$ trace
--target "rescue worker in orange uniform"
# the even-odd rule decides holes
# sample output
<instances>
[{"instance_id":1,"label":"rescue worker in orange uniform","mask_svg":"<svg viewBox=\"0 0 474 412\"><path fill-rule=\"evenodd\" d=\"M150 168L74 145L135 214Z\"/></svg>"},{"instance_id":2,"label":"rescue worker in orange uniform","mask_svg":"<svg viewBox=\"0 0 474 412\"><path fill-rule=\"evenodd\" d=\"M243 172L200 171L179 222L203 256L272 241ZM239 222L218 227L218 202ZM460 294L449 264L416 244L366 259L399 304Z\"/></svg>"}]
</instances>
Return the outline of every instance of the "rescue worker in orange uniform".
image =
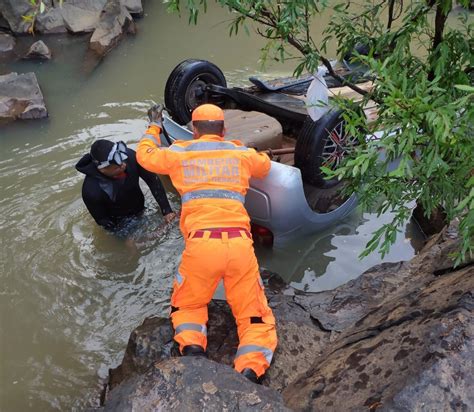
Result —
<instances>
[{"instance_id":1,"label":"rescue worker in orange uniform","mask_svg":"<svg viewBox=\"0 0 474 412\"><path fill-rule=\"evenodd\" d=\"M224 113L219 107L209 104L198 106L192 113L194 140L186 141L177 141L168 148L160 148L161 108L156 106L149 111L151 123L137 147L137 159L140 165L151 172L169 175L182 200L182 208L180 225L185 241L185 248L178 271L175 275L174 286L171 301L172 310L171 317L177 342L182 355L206 356L207 338L208 304L222 278L227 299L237 323L239 344L234 363L235 369L254 382L259 382L270 365L277 343L275 319L268 305L254 252L249 217L244 206L245 197L251 177L264 178L269 172L272 163L267 155L246 147L236 140L224 141Z\"/></svg>"}]
</instances>

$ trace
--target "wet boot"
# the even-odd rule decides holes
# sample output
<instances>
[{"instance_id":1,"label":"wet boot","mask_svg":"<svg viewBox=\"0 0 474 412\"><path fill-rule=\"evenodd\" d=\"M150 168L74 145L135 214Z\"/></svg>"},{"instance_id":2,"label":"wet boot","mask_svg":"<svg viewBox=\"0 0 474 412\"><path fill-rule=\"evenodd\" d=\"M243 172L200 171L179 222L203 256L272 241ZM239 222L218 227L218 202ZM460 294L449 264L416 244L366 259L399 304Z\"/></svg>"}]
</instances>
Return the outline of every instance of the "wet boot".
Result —
<instances>
[{"instance_id":1,"label":"wet boot","mask_svg":"<svg viewBox=\"0 0 474 412\"><path fill-rule=\"evenodd\" d=\"M259 379L259 376L258 378L254 370L250 368L246 368L241 371L241 374L251 381L252 382L256 384L261 384L263 377L262 375Z\"/></svg>"},{"instance_id":2,"label":"wet boot","mask_svg":"<svg viewBox=\"0 0 474 412\"><path fill-rule=\"evenodd\" d=\"M206 357L207 359L207 355L203 348L199 345L188 345L183 347L182 356L197 356Z\"/></svg>"}]
</instances>

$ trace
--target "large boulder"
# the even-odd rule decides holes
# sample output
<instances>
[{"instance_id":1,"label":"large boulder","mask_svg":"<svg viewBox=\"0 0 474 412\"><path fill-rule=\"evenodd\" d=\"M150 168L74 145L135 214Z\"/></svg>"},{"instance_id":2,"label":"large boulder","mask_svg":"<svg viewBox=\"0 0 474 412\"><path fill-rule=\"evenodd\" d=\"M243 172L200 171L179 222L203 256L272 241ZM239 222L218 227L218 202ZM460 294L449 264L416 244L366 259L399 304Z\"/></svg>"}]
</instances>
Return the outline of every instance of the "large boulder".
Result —
<instances>
[{"instance_id":1,"label":"large boulder","mask_svg":"<svg viewBox=\"0 0 474 412\"><path fill-rule=\"evenodd\" d=\"M264 385L280 391L300 374L305 371L314 358L318 356L329 342L330 335L316 327L307 312L293 302L292 291L289 287L285 289L282 281L274 274L263 272L262 277L267 285L267 295L277 321L277 329L279 342L272 365L265 376ZM113 389L123 381L143 373L154 363L179 355L173 340L173 329L168 318L153 317L145 319L142 325L135 329L130 337L122 363L117 368L109 370L109 389ZM208 339L208 350L209 358L217 362L232 366L234 357L238 344L238 338L234 319L226 302L213 300L209 306ZM283 294L284 289L289 295Z\"/></svg>"},{"instance_id":2,"label":"large boulder","mask_svg":"<svg viewBox=\"0 0 474 412\"><path fill-rule=\"evenodd\" d=\"M67 29L65 21L63 15L63 9L56 7L47 9L44 13L37 15L35 23L35 31L39 33L48 34L53 34L66 33Z\"/></svg>"},{"instance_id":3,"label":"large boulder","mask_svg":"<svg viewBox=\"0 0 474 412\"><path fill-rule=\"evenodd\" d=\"M168 360L155 364L144 374L131 379L111 392L103 411L110 411L189 411L289 411L284 405L279 393L271 389L252 383L229 367L203 358L186 357Z\"/></svg>"},{"instance_id":4,"label":"large boulder","mask_svg":"<svg viewBox=\"0 0 474 412\"><path fill-rule=\"evenodd\" d=\"M37 6L33 5L29 0L0 0L0 9L4 18L8 23L10 29L15 33L23 34L29 31L32 22L24 19L29 16L34 17L34 31L40 33L63 33L67 31L74 33L93 32L99 20L100 14L107 0L64 0L60 8L59 1L47 0L42 0L45 8L41 14Z\"/></svg>"},{"instance_id":5,"label":"large boulder","mask_svg":"<svg viewBox=\"0 0 474 412\"><path fill-rule=\"evenodd\" d=\"M3 15L3 13L1 9L0 11L0 30L7 31L11 30L10 29L10 26L8 22Z\"/></svg>"},{"instance_id":6,"label":"large boulder","mask_svg":"<svg viewBox=\"0 0 474 412\"><path fill-rule=\"evenodd\" d=\"M51 59L51 52L50 50L44 42L40 40L32 44L29 49L27 53L23 58L26 59L47 60Z\"/></svg>"},{"instance_id":7,"label":"large boulder","mask_svg":"<svg viewBox=\"0 0 474 412\"><path fill-rule=\"evenodd\" d=\"M121 0L121 2L126 8L130 13L131 15L136 16L142 16L143 14L143 10L142 1L140 0Z\"/></svg>"},{"instance_id":8,"label":"large boulder","mask_svg":"<svg viewBox=\"0 0 474 412\"><path fill-rule=\"evenodd\" d=\"M96 28L102 11L106 3L106 0L69 0L63 3L61 11L66 27L70 32L74 33L93 32Z\"/></svg>"},{"instance_id":9,"label":"large boulder","mask_svg":"<svg viewBox=\"0 0 474 412\"><path fill-rule=\"evenodd\" d=\"M102 57L116 46L125 33L135 33L135 24L131 15L123 5L115 0L108 0L101 13L99 22L91 38L89 47L98 57Z\"/></svg>"},{"instance_id":10,"label":"large boulder","mask_svg":"<svg viewBox=\"0 0 474 412\"><path fill-rule=\"evenodd\" d=\"M436 278L421 289L415 287L406 289L403 294L398 294L362 319L342 334L334 345L323 353L308 371L285 389L283 393L287 405L294 410L339 410L356 411L365 409L399 411L422 410L471 410L474 406L474 300L474 265Z\"/></svg>"},{"instance_id":11,"label":"large boulder","mask_svg":"<svg viewBox=\"0 0 474 412\"><path fill-rule=\"evenodd\" d=\"M42 93L35 74L33 73L18 74L13 72L6 75L0 76L0 123L17 119L33 119L44 118L48 116L48 112L45 105Z\"/></svg>"},{"instance_id":12,"label":"large boulder","mask_svg":"<svg viewBox=\"0 0 474 412\"><path fill-rule=\"evenodd\" d=\"M282 393L287 406L294 410L421 410L471 410L474 404L473 351L474 347L474 268L471 260L464 262L461 268L453 269L452 253L460 247L457 230L454 225L435 236L411 262L383 264L370 269L359 278L331 291L316 293L304 293L285 286L278 277L264 272L267 297L276 317L279 342L272 364L266 375L263 384ZM148 371L153 365L177 355L171 324L165 318L151 318L133 332L122 364L110 373L109 383L112 393ZM223 301L213 301L209 306L208 339L208 351L210 359L231 366L238 340L232 315ZM166 400L169 395L165 390L162 395Z\"/></svg>"},{"instance_id":13,"label":"large boulder","mask_svg":"<svg viewBox=\"0 0 474 412\"><path fill-rule=\"evenodd\" d=\"M29 0L0 0L0 13L2 14L3 18L8 24L10 30L15 33L27 33L32 23L27 21L22 16L29 16L34 11L34 7ZM50 3L50 1L45 1L46 4Z\"/></svg>"}]
</instances>

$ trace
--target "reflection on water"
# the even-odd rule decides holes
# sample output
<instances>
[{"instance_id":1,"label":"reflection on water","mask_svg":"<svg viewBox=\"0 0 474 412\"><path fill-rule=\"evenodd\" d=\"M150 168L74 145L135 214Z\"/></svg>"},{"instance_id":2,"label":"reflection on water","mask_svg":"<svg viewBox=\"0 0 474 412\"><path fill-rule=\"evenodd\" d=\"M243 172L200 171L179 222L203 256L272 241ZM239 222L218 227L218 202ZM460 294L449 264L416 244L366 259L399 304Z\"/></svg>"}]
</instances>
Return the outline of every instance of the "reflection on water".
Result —
<instances>
[{"instance_id":1,"label":"reflection on water","mask_svg":"<svg viewBox=\"0 0 474 412\"><path fill-rule=\"evenodd\" d=\"M130 332L146 315L166 315L171 284L184 244L176 225L135 247L97 227L83 205L80 194L83 176L76 172L74 165L95 139L104 138L124 141L133 148L146 126L146 110L152 101L162 100L165 81L174 66L184 58L195 57L211 60L222 68L231 82L238 83L258 71L258 54L263 41L254 37L241 36L228 40L226 26L213 23L229 19L226 12L216 9L206 16L199 27L189 27L175 16L168 16L159 2L147 2L147 18L139 22L139 34L134 38L128 38L87 78L80 72L85 48L83 39L65 36L44 38L53 50L54 61L40 64L26 61L0 67L0 71L36 72L50 112L51 119L13 124L0 129L1 240L0 327L1 353L0 410L7 411L80 409L97 400L98 377L105 377L108 369L120 360ZM378 260L376 255L359 263L356 257L379 221L375 216L355 214L335 228L296 243L282 251L257 250L262 265L282 274L300 288L319 290L335 286L358 274ZM144 235L160 228L163 218L147 188L143 186L147 207L144 216L136 221L129 236L139 241ZM413 253L413 248L402 233L389 259L408 259ZM269 69L285 74L293 67L289 64ZM171 206L178 208L179 198L170 193ZM23 42L38 40L23 38Z\"/></svg>"},{"instance_id":2,"label":"reflection on water","mask_svg":"<svg viewBox=\"0 0 474 412\"><path fill-rule=\"evenodd\" d=\"M378 218L374 214L357 211L334 226L321 233L294 242L281 250L269 250L257 246L260 264L267 269L278 273L294 287L301 290L312 292L317 292L332 289L348 281L357 277L369 268L382 262L380 255L376 251L360 261L358 257L371 237L375 224L389 223L392 214L386 214ZM412 221L406 225L404 232L399 233L395 244L383 260L385 262L396 262L410 259L414 254L422 246L424 239L417 226Z\"/></svg>"}]
</instances>

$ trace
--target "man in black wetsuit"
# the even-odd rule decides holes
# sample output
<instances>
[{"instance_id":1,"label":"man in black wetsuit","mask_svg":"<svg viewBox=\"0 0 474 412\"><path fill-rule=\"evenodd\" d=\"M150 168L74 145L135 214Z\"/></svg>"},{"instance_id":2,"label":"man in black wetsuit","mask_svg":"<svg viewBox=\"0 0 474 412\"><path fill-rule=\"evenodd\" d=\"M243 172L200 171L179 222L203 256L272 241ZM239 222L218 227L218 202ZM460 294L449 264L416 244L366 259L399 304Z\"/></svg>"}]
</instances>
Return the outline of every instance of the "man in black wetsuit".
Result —
<instances>
[{"instance_id":1,"label":"man in black wetsuit","mask_svg":"<svg viewBox=\"0 0 474 412\"><path fill-rule=\"evenodd\" d=\"M77 170L86 175L82 189L82 195L84 203L92 216L98 224L108 230L115 230L123 219L129 217L137 215L144 210L144 196L139 185L139 176L146 182L159 205L166 222L170 222L176 215L172 210L161 182L157 175L147 171L137 163L135 151L129 148L122 142L114 143L110 141L101 139L93 143L89 154L84 155L76 165Z\"/></svg>"}]
</instances>

